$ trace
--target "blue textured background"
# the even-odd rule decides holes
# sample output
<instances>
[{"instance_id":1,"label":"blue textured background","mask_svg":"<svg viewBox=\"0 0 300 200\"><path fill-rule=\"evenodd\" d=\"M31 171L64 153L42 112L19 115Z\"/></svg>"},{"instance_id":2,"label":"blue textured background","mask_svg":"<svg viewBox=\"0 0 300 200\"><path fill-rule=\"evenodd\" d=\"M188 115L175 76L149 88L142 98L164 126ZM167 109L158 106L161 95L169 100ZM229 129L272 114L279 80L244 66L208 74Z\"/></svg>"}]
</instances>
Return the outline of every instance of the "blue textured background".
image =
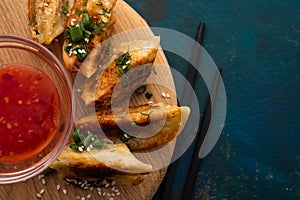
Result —
<instances>
[{"instance_id":1,"label":"blue textured background","mask_svg":"<svg viewBox=\"0 0 300 200\"><path fill-rule=\"evenodd\" d=\"M300 199L300 68L300 0L266 0L262 1L258 0L247 1L241 0L186 0L166 0L162 1L152 0L135 1L128 0L126 1L145 18L151 26L157 26L176 30L195 38L199 22L202 21L206 23L205 34L203 46L209 53L217 65L223 68L223 79L225 84L228 101L226 124L220 139L213 150L204 160L200 170L194 195L194 199ZM190 155L189 152L179 160L178 172L175 179L173 188L172 199L176 199L180 196L187 169L187 162ZM171 65L183 73L188 65L174 55L167 55ZM198 80L197 89L201 93L202 82ZM159 199L159 194L155 197Z\"/></svg>"}]
</instances>

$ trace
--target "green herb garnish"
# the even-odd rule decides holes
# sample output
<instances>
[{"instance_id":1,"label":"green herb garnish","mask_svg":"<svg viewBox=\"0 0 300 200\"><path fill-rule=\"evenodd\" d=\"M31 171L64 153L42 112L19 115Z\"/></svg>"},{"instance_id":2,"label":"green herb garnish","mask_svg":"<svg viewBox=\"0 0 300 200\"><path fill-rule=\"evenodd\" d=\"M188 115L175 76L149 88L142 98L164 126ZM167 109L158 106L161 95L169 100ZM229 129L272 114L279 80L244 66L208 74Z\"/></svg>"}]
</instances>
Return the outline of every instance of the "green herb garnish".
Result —
<instances>
[{"instance_id":1,"label":"green herb garnish","mask_svg":"<svg viewBox=\"0 0 300 200\"><path fill-rule=\"evenodd\" d=\"M98 0L98 3L95 5L99 6L102 6L103 5L102 0Z\"/></svg>"},{"instance_id":2,"label":"green herb garnish","mask_svg":"<svg viewBox=\"0 0 300 200\"><path fill-rule=\"evenodd\" d=\"M68 0L62 5L61 12L61 13L65 18L69 12L69 4Z\"/></svg>"},{"instance_id":3,"label":"green herb garnish","mask_svg":"<svg viewBox=\"0 0 300 200\"><path fill-rule=\"evenodd\" d=\"M149 99L154 95L150 92L148 90L145 95L146 98Z\"/></svg>"},{"instance_id":4,"label":"green herb garnish","mask_svg":"<svg viewBox=\"0 0 300 200\"><path fill-rule=\"evenodd\" d=\"M104 140L98 138L97 136L90 132L88 132L88 134L85 138L82 134L79 129L75 129L73 132L72 136L74 143L70 144L69 143L69 148L73 149L74 150L82 152L85 149L93 148L100 149L105 147L105 143Z\"/></svg>"},{"instance_id":5,"label":"green herb garnish","mask_svg":"<svg viewBox=\"0 0 300 200\"><path fill-rule=\"evenodd\" d=\"M117 57L116 64L117 68L117 72L119 76L124 76L132 67L131 63L130 65L131 55L128 53L130 52L127 52L123 54L118 58ZM128 78L127 76L126 78Z\"/></svg>"},{"instance_id":6,"label":"green herb garnish","mask_svg":"<svg viewBox=\"0 0 300 200\"><path fill-rule=\"evenodd\" d=\"M149 113L147 114L142 112L139 114L146 116L147 116L146 122L147 120L147 123L150 119L150 117L153 112L154 111L149 111Z\"/></svg>"},{"instance_id":7,"label":"green herb garnish","mask_svg":"<svg viewBox=\"0 0 300 200\"><path fill-rule=\"evenodd\" d=\"M28 24L29 26L33 26L37 25L36 19L36 15L37 14L33 13L30 19Z\"/></svg>"},{"instance_id":8,"label":"green herb garnish","mask_svg":"<svg viewBox=\"0 0 300 200\"><path fill-rule=\"evenodd\" d=\"M82 14L83 11L78 8L76 8L75 12L78 17Z\"/></svg>"},{"instance_id":9,"label":"green herb garnish","mask_svg":"<svg viewBox=\"0 0 300 200\"><path fill-rule=\"evenodd\" d=\"M51 174L55 171L57 170L54 169L49 167L43 171L42 174L45 176L47 176Z\"/></svg>"},{"instance_id":10,"label":"green herb garnish","mask_svg":"<svg viewBox=\"0 0 300 200\"><path fill-rule=\"evenodd\" d=\"M88 2L88 0L85 0L83 4L84 7L86 7Z\"/></svg>"},{"instance_id":11,"label":"green herb garnish","mask_svg":"<svg viewBox=\"0 0 300 200\"><path fill-rule=\"evenodd\" d=\"M146 85L144 85L140 86L138 89L137 88L135 92L138 94L143 94L146 90L147 89Z\"/></svg>"}]
</instances>

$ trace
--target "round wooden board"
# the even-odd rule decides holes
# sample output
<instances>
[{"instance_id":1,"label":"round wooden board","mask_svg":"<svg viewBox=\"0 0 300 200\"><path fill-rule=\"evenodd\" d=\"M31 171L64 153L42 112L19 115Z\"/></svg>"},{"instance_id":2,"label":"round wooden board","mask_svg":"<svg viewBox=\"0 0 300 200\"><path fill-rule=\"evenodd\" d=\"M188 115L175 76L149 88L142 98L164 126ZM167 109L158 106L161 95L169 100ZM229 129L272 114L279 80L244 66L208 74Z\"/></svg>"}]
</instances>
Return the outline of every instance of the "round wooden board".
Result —
<instances>
[{"instance_id":1,"label":"round wooden board","mask_svg":"<svg viewBox=\"0 0 300 200\"><path fill-rule=\"evenodd\" d=\"M39 193L43 188L45 191L41 199L52 199L63 200L76 199L76 197L87 197L90 193L92 199L109 199L108 196L103 197L99 196L95 188L91 191L83 190L76 186L69 185L56 175L55 174L50 176L45 177L45 185L37 176L24 182L6 185L0 185L0 199L11 200L24 200L37 198L36 193ZM0 27L0 34L14 34L30 38L29 27L28 29L27 0L11 0L9 1L0 1L1 20ZM150 36L153 35L144 19L124 1L118 0L115 10L117 21L115 25L113 34L115 34L138 28L142 28L142 36L133 34L127 39L141 39L140 37ZM142 183L136 186L117 186L120 192L120 196L113 197L115 199L133 199L131 200L151 199L161 183L166 171L166 168L148 174ZM154 94L151 100L155 102L162 101L169 104L176 104L176 94L171 92L171 98L162 98L161 93L167 89L156 85L154 85L149 88ZM157 76L153 77L149 77L157 81L164 82L175 91L172 76L170 70L166 70ZM55 42L49 47L60 60L61 58L61 42ZM155 63L158 63L168 67L168 64L162 50L159 50ZM135 98L135 104L144 103L145 99ZM56 188L58 184L62 186L59 192ZM63 194L63 189L66 189L67 194ZM112 189L106 189L109 194ZM102 189L103 193L105 189Z\"/></svg>"}]
</instances>

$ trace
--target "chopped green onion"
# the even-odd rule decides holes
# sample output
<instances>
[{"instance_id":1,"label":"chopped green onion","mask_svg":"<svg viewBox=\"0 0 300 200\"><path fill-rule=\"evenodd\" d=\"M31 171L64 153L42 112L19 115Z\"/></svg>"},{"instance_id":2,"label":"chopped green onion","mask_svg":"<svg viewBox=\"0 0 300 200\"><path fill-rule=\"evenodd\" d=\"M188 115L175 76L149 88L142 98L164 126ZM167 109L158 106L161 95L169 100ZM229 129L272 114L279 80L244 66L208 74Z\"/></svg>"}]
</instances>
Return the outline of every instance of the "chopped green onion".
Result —
<instances>
[{"instance_id":1,"label":"chopped green onion","mask_svg":"<svg viewBox=\"0 0 300 200\"><path fill-rule=\"evenodd\" d=\"M82 27L78 26L75 26L71 29L70 30L71 41L74 43L78 42L83 39L84 39L84 35L83 32Z\"/></svg>"},{"instance_id":2,"label":"chopped green onion","mask_svg":"<svg viewBox=\"0 0 300 200\"><path fill-rule=\"evenodd\" d=\"M84 32L84 37L90 40L93 36L93 35L90 31L86 30Z\"/></svg>"},{"instance_id":3,"label":"chopped green onion","mask_svg":"<svg viewBox=\"0 0 300 200\"><path fill-rule=\"evenodd\" d=\"M86 148L89 144L90 145L91 142L93 137L94 137L93 134L90 133L90 134L84 139L83 144Z\"/></svg>"},{"instance_id":4,"label":"chopped green onion","mask_svg":"<svg viewBox=\"0 0 300 200\"><path fill-rule=\"evenodd\" d=\"M86 13L84 14L83 15L82 19L83 25L85 28L89 28L90 26L90 19L88 14Z\"/></svg>"},{"instance_id":5,"label":"chopped green onion","mask_svg":"<svg viewBox=\"0 0 300 200\"><path fill-rule=\"evenodd\" d=\"M78 59L81 63L88 55L88 53L84 53L80 54L77 54Z\"/></svg>"},{"instance_id":6,"label":"chopped green onion","mask_svg":"<svg viewBox=\"0 0 300 200\"><path fill-rule=\"evenodd\" d=\"M143 94L146 90L146 85L143 85L139 87L135 92L138 94Z\"/></svg>"},{"instance_id":7,"label":"chopped green onion","mask_svg":"<svg viewBox=\"0 0 300 200\"><path fill-rule=\"evenodd\" d=\"M125 134L122 134L120 137L120 141L125 143L129 141L129 138L125 137Z\"/></svg>"},{"instance_id":8,"label":"chopped green onion","mask_svg":"<svg viewBox=\"0 0 300 200\"><path fill-rule=\"evenodd\" d=\"M154 95L150 92L148 90L145 95L146 98L149 99Z\"/></svg>"},{"instance_id":9,"label":"chopped green onion","mask_svg":"<svg viewBox=\"0 0 300 200\"><path fill-rule=\"evenodd\" d=\"M78 145L74 144L70 144L69 147L74 150L79 150L78 147Z\"/></svg>"},{"instance_id":10,"label":"chopped green onion","mask_svg":"<svg viewBox=\"0 0 300 200\"><path fill-rule=\"evenodd\" d=\"M97 138L93 143L93 147L99 149L104 147L104 141Z\"/></svg>"},{"instance_id":11,"label":"chopped green onion","mask_svg":"<svg viewBox=\"0 0 300 200\"><path fill-rule=\"evenodd\" d=\"M121 66L126 65L126 64L131 58L131 54L130 56L129 52L127 52L123 54L117 59L116 64L117 66Z\"/></svg>"},{"instance_id":12,"label":"chopped green onion","mask_svg":"<svg viewBox=\"0 0 300 200\"><path fill-rule=\"evenodd\" d=\"M47 168L41 173L45 176L47 176L51 174L55 171L57 170L54 169L49 167Z\"/></svg>"},{"instance_id":13,"label":"chopped green onion","mask_svg":"<svg viewBox=\"0 0 300 200\"><path fill-rule=\"evenodd\" d=\"M72 48L73 47L67 45L65 46L64 47L65 52L69 53L69 52Z\"/></svg>"},{"instance_id":14,"label":"chopped green onion","mask_svg":"<svg viewBox=\"0 0 300 200\"><path fill-rule=\"evenodd\" d=\"M36 15L37 14L33 13L28 24L29 26L33 26L37 25L36 19Z\"/></svg>"},{"instance_id":15,"label":"chopped green onion","mask_svg":"<svg viewBox=\"0 0 300 200\"><path fill-rule=\"evenodd\" d=\"M82 140L81 142L81 134L80 129L75 129L72 134L73 141L74 141L77 146L81 144Z\"/></svg>"},{"instance_id":16,"label":"chopped green onion","mask_svg":"<svg viewBox=\"0 0 300 200\"><path fill-rule=\"evenodd\" d=\"M82 14L82 10L81 10L78 8L76 8L75 12L78 17Z\"/></svg>"}]
</instances>

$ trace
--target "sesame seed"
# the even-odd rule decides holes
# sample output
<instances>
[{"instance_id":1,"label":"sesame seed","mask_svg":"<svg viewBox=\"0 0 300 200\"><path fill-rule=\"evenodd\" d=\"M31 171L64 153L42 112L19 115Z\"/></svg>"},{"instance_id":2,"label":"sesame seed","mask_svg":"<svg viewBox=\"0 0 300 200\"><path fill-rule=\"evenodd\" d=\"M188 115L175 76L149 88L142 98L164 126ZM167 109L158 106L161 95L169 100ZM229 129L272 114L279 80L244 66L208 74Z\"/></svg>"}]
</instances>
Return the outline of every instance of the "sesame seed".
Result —
<instances>
[{"instance_id":1,"label":"sesame seed","mask_svg":"<svg viewBox=\"0 0 300 200\"><path fill-rule=\"evenodd\" d=\"M102 195L101 191L98 191L99 196L103 196Z\"/></svg>"},{"instance_id":2,"label":"sesame seed","mask_svg":"<svg viewBox=\"0 0 300 200\"><path fill-rule=\"evenodd\" d=\"M130 63L129 59L125 64L129 64Z\"/></svg>"},{"instance_id":3,"label":"sesame seed","mask_svg":"<svg viewBox=\"0 0 300 200\"><path fill-rule=\"evenodd\" d=\"M111 184L113 187L116 183L116 181L114 179ZM113 188L115 188L114 186Z\"/></svg>"},{"instance_id":4,"label":"sesame seed","mask_svg":"<svg viewBox=\"0 0 300 200\"><path fill-rule=\"evenodd\" d=\"M63 189L63 194L67 195L65 194L67 194L67 190L65 189Z\"/></svg>"},{"instance_id":5,"label":"sesame seed","mask_svg":"<svg viewBox=\"0 0 300 200\"><path fill-rule=\"evenodd\" d=\"M117 191L116 196L119 196L120 194L120 192L118 192Z\"/></svg>"},{"instance_id":6,"label":"sesame seed","mask_svg":"<svg viewBox=\"0 0 300 200\"><path fill-rule=\"evenodd\" d=\"M86 198L89 199L91 198L91 194L88 194Z\"/></svg>"},{"instance_id":7,"label":"sesame seed","mask_svg":"<svg viewBox=\"0 0 300 200\"><path fill-rule=\"evenodd\" d=\"M44 178L41 180L43 185L47 184L46 183L45 179Z\"/></svg>"},{"instance_id":8,"label":"sesame seed","mask_svg":"<svg viewBox=\"0 0 300 200\"><path fill-rule=\"evenodd\" d=\"M91 150L89 146L87 148L88 153L89 151L90 153L90 149Z\"/></svg>"},{"instance_id":9,"label":"sesame seed","mask_svg":"<svg viewBox=\"0 0 300 200\"><path fill-rule=\"evenodd\" d=\"M127 68L126 64L125 66L124 64L122 67L123 70Z\"/></svg>"},{"instance_id":10,"label":"sesame seed","mask_svg":"<svg viewBox=\"0 0 300 200\"><path fill-rule=\"evenodd\" d=\"M97 191L101 191L101 187L100 189L98 186Z\"/></svg>"},{"instance_id":11,"label":"sesame seed","mask_svg":"<svg viewBox=\"0 0 300 200\"><path fill-rule=\"evenodd\" d=\"M57 38L53 40L56 42L60 42L59 41Z\"/></svg>"},{"instance_id":12,"label":"sesame seed","mask_svg":"<svg viewBox=\"0 0 300 200\"><path fill-rule=\"evenodd\" d=\"M12 127L13 126L9 123L7 123L7 129L11 129Z\"/></svg>"},{"instance_id":13,"label":"sesame seed","mask_svg":"<svg viewBox=\"0 0 300 200\"><path fill-rule=\"evenodd\" d=\"M44 176L43 173L42 175L41 173L38 177L39 181L40 180L45 177Z\"/></svg>"},{"instance_id":14,"label":"sesame seed","mask_svg":"<svg viewBox=\"0 0 300 200\"><path fill-rule=\"evenodd\" d=\"M74 197L79 200L81 197L79 196Z\"/></svg>"},{"instance_id":15,"label":"sesame seed","mask_svg":"<svg viewBox=\"0 0 300 200\"><path fill-rule=\"evenodd\" d=\"M114 198L110 197L109 200L114 200Z\"/></svg>"},{"instance_id":16,"label":"sesame seed","mask_svg":"<svg viewBox=\"0 0 300 200\"><path fill-rule=\"evenodd\" d=\"M119 190L117 189L114 190L115 193L119 193Z\"/></svg>"},{"instance_id":17,"label":"sesame seed","mask_svg":"<svg viewBox=\"0 0 300 200\"><path fill-rule=\"evenodd\" d=\"M167 96L165 97L170 98L170 95L168 94L165 95Z\"/></svg>"},{"instance_id":18,"label":"sesame seed","mask_svg":"<svg viewBox=\"0 0 300 200\"><path fill-rule=\"evenodd\" d=\"M102 196L106 196L106 192L103 192Z\"/></svg>"},{"instance_id":19,"label":"sesame seed","mask_svg":"<svg viewBox=\"0 0 300 200\"><path fill-rule=\"evenodd\" d=\"M41 189L40 194L42 194L46 191L44 189Z\"/></svg>"},{"instance_id":20,"label":"sesame seed","mask_svg":"<svg viewBox=\"0 0 300 200\"><path fill-rule=\"evenodd\" d=\"M56 186L57 191L59 191L61 187L59 184Z\"/></svg>"},{"instance_id":21,"label":"sesame seed","mask_svg":"<svg viewBox=\"0 0 300 200\"><path fill-rule=\"evenodd\" d=\"M37 198L41 198L41 194L40 193L36 193Z\"/></svg>"},{"instance_id":22,"label":"sesame seed","mask_svg":"<svg viewBox=\"0 0 300 200\"><path fill-rule=\"evenodd\" d=\"M48 7L48 3L44 3L44 6L47 7Z\"/></svg>"},{"instance_id":23,"label":"sesame seed","mask_svg":"<svg viewBox=\"0 0 300 200\"><path fill-rule=\"evenodd\" d=\"M81 200L85 200L85 197L81 197Z\"/></svg>"},{"instance_id":24,"label":"sesame seed","mask_svg":"<svg viewBox=\"0 0 300 200\"><path fill-rule=\"evenodd\" d=\"M111 190L114 191L115 189L115 185L114 188L113 186ZM113 184L112 183L112 185L113 185Z\"/></svg>"},{"instance_id":25,"label":"sesame seed","mask_svg":"<svg viewBox=\"0 0 300 200\"><path fill-rule=\"evenodd\" d=\"M88 43L89 43L89 39L88 38L84 38L85 42Z\"/></svg>"},{"instance_id":26,"label":"sesame seed","mask_svg":"<svg viewBox=\"0 0 300 200\"><path fill-rule=\"evenodd\" d=\"M4 99L5 103L9 103L9 97L4 97Z\"/></svg>"},{"instance_id":27,"label":"sesame seed","mask_svg":"<svg viewBox=\"0 0 300 200\"><path fill-rule=\"evenodd\" d=\"M163 91L162 94L161 93L162 97L166 98L166 95Z\"/></svg>"},{"instance_id":28,"label":"sesame seed","mask_svg":"<svg viewBox=\"0 0 300 200\"><path fill-rule=\"evenodd\" d=\"M73 54L77 55L77 51L75 50L74 49Z\"/></svg>"},{"instance_id":29,"label":"sesame seed","mask_svg":"<svg viewBox=\"0 0 300 200\"><path fill-rule=\"evenodd\" d=\"M83 150L83 148L82 147L78 147L78 149L81 153Z\"/></svg>"}]
</instances>

